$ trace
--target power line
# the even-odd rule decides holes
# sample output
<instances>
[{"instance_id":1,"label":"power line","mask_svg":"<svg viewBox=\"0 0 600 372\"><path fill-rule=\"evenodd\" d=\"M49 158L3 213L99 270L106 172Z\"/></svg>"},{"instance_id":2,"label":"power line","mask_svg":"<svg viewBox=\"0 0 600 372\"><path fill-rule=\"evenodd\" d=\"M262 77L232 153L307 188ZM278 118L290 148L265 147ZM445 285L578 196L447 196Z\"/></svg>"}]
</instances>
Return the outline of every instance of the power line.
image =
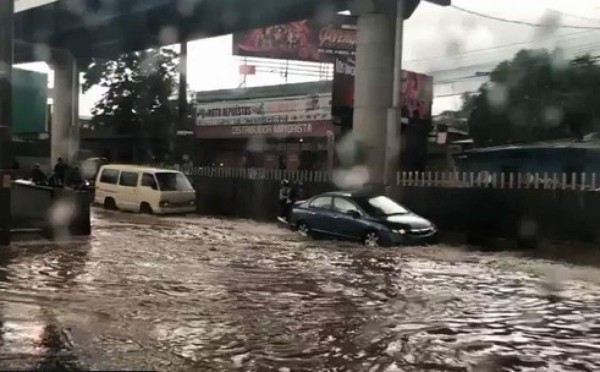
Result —
<instances>
[{"instance_id":1,"label":"power line","mask_svg":"<svg viewBox=\"0 0 600 372\"><path fill-rule=\"evenodd\" d=\"M521 42L517 42L505 44L489 47L478 49L468 50L463 52L443 55L418 59L404 61L406 62L423 62L438 59L453 57L490 51L507 48L515 46L531 44L535 43L535 41L523 41ZM559 42L563 38L569 39L568 36L574 36L584 34L589 34L589 31L580 31L558 36L557 38ZM580 38L573 38L576 39L582 39Z\"/></svg>"},{"instance_id":2,"label":"power line","mask_svg":"<svg viewBox=\"0 0 600 372\"><path fill-rule=\"evenodd\" d=\"M542 28L547 28L550 26L547 24L542 24L524 21L507 19L505 18L499 17L481 13L471 10L455 5L451 5L452 8L462 12L477 16L484 18L501 22L508 23L517 24L531 27ZM587 26L565 25L556 25L556 28L582 29L585 30L600 30L600 26Z\"/></svg>"},{"instance_id":3,"label":"power line","mask_svg":"<svg viewBox=\"0 0 600 372\"><path fill-rule=\"evenodd\" d=\"M598 18L592 18L574 14L568 13L554 9L552 9L552 11L569 17L581 19L587 21L599 23L600 21L600 19Z\"/></svg>"},{"instance_id":4,"label":"power line","mask_svg":"<svg viewBox=\"0 0 600 372\"><path fill-rule=\"evenodd\" d=\"M479 93L476 91L464 91L464 92L448 94L436 95L432 98L446 98L458 96L461 96L466 93L467 94L474 94Z\"/></svg>"}]
</instances>

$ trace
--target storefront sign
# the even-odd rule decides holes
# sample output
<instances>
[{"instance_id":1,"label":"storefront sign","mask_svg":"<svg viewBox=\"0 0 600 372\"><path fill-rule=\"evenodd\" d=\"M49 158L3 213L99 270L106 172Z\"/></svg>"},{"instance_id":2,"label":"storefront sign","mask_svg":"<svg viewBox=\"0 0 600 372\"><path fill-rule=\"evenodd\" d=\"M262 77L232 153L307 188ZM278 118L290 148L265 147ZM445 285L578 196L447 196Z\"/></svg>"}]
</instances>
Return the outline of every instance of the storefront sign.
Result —
<instances>
[{"instance_id":1,"label":"storefront sign","mask_svg":"<svg viewBox=\"0 0 600 372\"><path fill-rule=\"evenodd\" d=\"M331 94L325 93L323 94L307 95L282 98L250 99L244 100L204 103L196 103L195 107L198 126L216 126L229 125L233 126L259 124L281 124L312 121L331 120Z\"/></svg>"},{"instance_id":2,"label":"storefront sign","mask_svg":"<svg viewBox=\"0 0 600 372\"><path fill-rule=\"evenodd\" d=\"M196 126L196 138L240 138L260 136L265 137L311 137L326 136L334 131L332 123L328 121L316 121L291 124L273 124L251 125L229 126Z\"/></svg>"},{"instance_id":3,"label":"storefront sign","mask_svg":"<svg viewBox=\"0 0 600 372\"><path fill-rule=\"evenodd\" d=\"M356 48L357 30L355 17L339 15L332 20L325 23L316 19L306 20L256 29L234 34L233 41L233 54L242 56L296 60L319 62L333 62L335 55L354 55Z\"/></svg>"}]
</instances>

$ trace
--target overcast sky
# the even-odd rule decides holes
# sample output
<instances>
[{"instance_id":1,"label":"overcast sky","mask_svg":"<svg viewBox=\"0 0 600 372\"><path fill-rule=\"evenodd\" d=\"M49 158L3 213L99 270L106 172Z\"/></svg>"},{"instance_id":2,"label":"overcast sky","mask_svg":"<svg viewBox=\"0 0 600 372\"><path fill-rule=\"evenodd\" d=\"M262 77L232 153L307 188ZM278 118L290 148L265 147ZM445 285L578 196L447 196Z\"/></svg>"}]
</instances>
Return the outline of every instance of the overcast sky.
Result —
<instances>
[{"instance_id":1,"label":"overcast sky","mask_svg":"<svg viewBox=\"0 0 600 372\"><path fill-rule=\"evenodd\" d=\"M406 69L433 74L437 83L435 87L434 113L458 106L460 92L475 90L485 80L473 78L476 72L486 72L499 62L510 57L520 49L541 47L554 48L558 46L565 48L568 56L586 53L600 54L600 32L592 29L570 29L563 26L575 26L600 27L600 2L593 0L453 0L453 5L488 15L513 20L550 25L542 28L496 21L463 12L454 8L440 7L423 2L405 25L404 65ZM241 59L231 55L231 35L195 41L189 43L189 85L192 90L208 90L238 87L241 81L238 71ZM248 86L286 83L280 72L259 74L248 78ZM81 98L81 114L87 115L100 93L96 90ZM40 3L48 2L53 0L17 0L17 10ZM290 74L287 82L298 82L316 79ZM47 72L47 67L38 65L26 67Z\"/></svg>"}]
</instances>

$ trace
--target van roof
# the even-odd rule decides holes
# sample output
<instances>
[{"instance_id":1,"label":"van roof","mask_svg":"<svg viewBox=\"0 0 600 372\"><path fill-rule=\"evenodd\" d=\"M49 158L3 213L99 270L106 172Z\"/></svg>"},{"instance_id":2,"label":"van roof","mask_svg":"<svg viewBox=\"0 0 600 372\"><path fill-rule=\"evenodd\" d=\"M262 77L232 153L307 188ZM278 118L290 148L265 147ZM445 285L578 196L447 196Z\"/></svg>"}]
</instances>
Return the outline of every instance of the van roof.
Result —
<instances>
[{"instance_id":1,"label":"van roof","mask_svg":"<svg viewBox=\"0 0 600 372\"><path fill-rule=\"evenodd\" d=\"M122 171L142 171L154 173L159 172L164 172L179 173L179 171L175 170L166 169L150 167L141 165L115 164L107 164L102 166L102 169L110 169Z\"/></svg>"}]
</instances>

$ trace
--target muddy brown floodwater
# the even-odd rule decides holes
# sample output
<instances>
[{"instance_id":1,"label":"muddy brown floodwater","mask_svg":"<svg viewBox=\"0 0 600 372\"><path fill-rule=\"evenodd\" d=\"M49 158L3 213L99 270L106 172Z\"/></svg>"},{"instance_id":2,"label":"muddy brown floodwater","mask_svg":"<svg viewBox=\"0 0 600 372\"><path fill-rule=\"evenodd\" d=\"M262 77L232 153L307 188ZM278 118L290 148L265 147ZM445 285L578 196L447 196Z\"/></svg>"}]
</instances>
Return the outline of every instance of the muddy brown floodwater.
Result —
<instances>
[{"instance_id":1,"label":"muddy brown floodwater","mask_svg":"<svg viewBox=\"0 0 600 372\"><path fill-rule=\"evenodd\" d=\"M444 247L400 249L369 249L348 243L302 240L294 234L273 225L205 218L164 218L95 212L93 238L52 245L42 242L18 243L0 253L0 369L24 368L193 370L197 371L600 371L600 290L595 269L586 269L586 275L564 277L564 273L578 273L582 268L513 257L478 254L456 254L449 260Z\"/></svg>"}]
</instances>

